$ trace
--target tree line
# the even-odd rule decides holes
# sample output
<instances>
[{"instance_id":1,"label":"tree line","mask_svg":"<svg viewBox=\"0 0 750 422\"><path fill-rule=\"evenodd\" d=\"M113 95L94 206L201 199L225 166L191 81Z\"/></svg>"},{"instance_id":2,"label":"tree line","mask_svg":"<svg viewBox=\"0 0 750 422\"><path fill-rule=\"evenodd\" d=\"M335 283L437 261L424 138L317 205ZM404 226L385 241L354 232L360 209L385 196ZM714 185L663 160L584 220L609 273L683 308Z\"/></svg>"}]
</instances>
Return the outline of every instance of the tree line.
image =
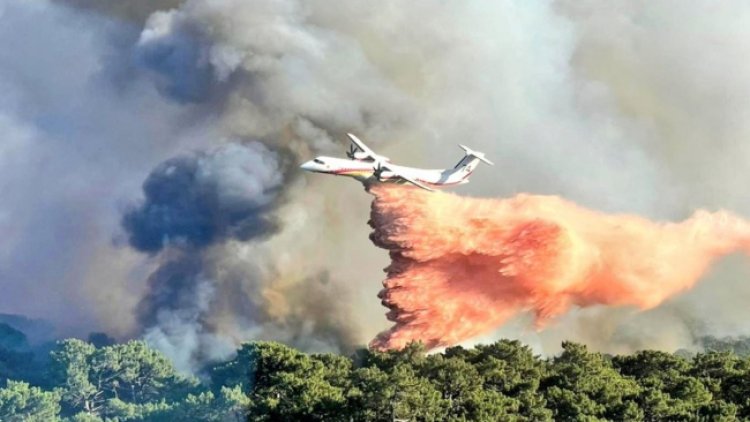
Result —
<instances>
[{"instance_id":1,"label":"tree line","mask_svg":"<svg viewBox=\"0 0 750 422\"><path fill-rule=\"evenodd\" d=\"M559 356L543 358L518 341L504 340L471 348L454 347L429 355L418 342L400 351L381 352L362 349L350 356L331 354L306 354L276 342L251 342L241 345L232 359L209 365L196 376L179 374L165 356L138 340L120 344L72 339L55 342L45 354L31 352L22 332L0 323L0 421L69 421L73 422L128 421L592 421L719 421L750 420L750 358L742 354L750 350L748 339L725 341L709 338L714 350L693 355L643 351L628 355L610 356L588 350L584 345L566 341Z\"/></svg>"}]
</instances>

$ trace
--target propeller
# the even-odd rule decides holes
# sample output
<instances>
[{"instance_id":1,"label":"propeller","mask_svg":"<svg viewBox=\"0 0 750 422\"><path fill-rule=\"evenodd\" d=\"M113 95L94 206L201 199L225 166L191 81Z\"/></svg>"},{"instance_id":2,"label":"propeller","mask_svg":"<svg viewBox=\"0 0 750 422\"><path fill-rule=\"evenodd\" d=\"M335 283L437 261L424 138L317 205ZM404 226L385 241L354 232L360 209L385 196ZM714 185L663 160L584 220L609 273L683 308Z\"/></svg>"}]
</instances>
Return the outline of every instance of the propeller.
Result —
<instances>
[{"instance_id":1,"label":"propeller","mask_svg":"<svg viewBox=\"0 0 750 422\"><path fill-rule=\"evenodd\" d=\"M382 165L380 161L377 161L376 165L374 166L374 170L373 175L377 180L382 182L383 181L382 176L383 171L385 171L385 169Z\"/></svg>"},{"instance_id":2,"label":"propeller","mask_svg":"<svg viewBox=\"0 0 750 422\"><path fill-rule=\"evenodd\" d=\"M350 159L355 159L355 154L357 151L354 146L350 144L350 147L346 154Z\"/></svg>"}]
</instances>

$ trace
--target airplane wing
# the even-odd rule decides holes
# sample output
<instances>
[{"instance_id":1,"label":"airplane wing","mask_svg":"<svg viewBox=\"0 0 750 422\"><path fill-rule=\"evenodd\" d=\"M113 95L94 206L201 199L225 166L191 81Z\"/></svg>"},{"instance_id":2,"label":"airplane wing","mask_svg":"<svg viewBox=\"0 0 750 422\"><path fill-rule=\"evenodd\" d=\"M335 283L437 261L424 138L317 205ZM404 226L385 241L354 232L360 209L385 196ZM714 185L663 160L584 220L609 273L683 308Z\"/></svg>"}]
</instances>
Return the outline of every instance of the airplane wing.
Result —
<instances>
[{"instance_id":1,"label":"airplane wing","mask_svg":"<svg viewBox=\"0 0 750 422\"><path fill-rule=\"evenodd\" d=\"M354 135L350 133L347 133L347 135L357 148L363 152L371 156L376 156L376 154L363 143L359 138Z\"/></svg>"},{"instance_id":2,"label":"airplane wing","mask_svg":"<svg viewBox=\"0 0 750 422\"><path fill-rule=\"evenodd\" d=\"M394 173L396 176L418 187L428 191L433 191L435 190L413 179L397 173Z\"/></svg>"},{"instance_id":3,"label":"airplane wing","mask_svg":"<svg viewBox=\"0 0 750 422\"><path fill-rule=\"evenodd\" d=\"M373 160L379 160L386 161L390 160L387 157L377 154L368 147L357 137L351 133L347 133L347 135L355 146L362 152L367 156Z\"/></svg>"},{"instance_id":4,"label":"airplane wing","mask_svg":"<svg viewBox=\"0 0 750 422\"><path fill-rule=\"evenodd\" d=\"M395 176L422 189L429 191L433 191L435 190L418 181L410 177L404 175L395 171L387 166L381 164L382 168L387 170Z\"/></svg>"}]
</instances>

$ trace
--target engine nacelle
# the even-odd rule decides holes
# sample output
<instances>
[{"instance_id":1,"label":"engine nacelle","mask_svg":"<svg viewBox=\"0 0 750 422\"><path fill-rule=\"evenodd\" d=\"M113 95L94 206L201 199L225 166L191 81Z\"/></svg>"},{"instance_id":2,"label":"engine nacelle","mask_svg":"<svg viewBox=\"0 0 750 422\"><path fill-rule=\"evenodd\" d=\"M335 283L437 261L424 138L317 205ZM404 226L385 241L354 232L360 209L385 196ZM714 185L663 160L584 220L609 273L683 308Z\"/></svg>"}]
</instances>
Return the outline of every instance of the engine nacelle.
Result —
<instances>
[{"instance_id":1,"label":"engine nacelle","mask_svg":"<svg viewBox=\"0 0 750 422\"><path fill-rule=\"evenodd\" d=\"M369 161L370 160L375 161L390 162L390 158L380 155L369 154L362 151L357 151L350 155L350 158L357 160Z\"/></svg>"}]
</instances>

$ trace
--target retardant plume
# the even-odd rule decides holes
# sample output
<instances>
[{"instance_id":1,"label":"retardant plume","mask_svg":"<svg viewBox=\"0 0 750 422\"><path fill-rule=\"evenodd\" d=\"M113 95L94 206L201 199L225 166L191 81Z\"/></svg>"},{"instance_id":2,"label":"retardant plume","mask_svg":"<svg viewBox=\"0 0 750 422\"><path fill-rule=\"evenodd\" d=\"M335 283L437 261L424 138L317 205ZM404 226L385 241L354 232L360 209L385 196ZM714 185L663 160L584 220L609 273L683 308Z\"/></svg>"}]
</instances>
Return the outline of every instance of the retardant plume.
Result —
<instances>
[{"instance_id":1,"label":"retardant plume","mask_svg":"<svg viewBox=\"0 0 750 422\"><path fill-rule=\"evenodd\" d=\"M737 251L750 252L750 223L725 211L713 213L699 211L681 223L657 223L634 215L609 215L586 209L558 197L522 194L506 199L476 199L445 193L428 193L414 188L381 186L370 188L375 197L371 210L372 242L389 250L392 262L386 269L388 276L379 297L390 310L387 317L396 324L371 342L371 346L382 349L402 347L411 340L421 340L430 348L455 344L490 331L520 312L534 312L537 328L575 306L586 307L594 305L633 306L643 309L654 308L666 299L693 286L716 258Z\"/></svg>"}]
</instances>

